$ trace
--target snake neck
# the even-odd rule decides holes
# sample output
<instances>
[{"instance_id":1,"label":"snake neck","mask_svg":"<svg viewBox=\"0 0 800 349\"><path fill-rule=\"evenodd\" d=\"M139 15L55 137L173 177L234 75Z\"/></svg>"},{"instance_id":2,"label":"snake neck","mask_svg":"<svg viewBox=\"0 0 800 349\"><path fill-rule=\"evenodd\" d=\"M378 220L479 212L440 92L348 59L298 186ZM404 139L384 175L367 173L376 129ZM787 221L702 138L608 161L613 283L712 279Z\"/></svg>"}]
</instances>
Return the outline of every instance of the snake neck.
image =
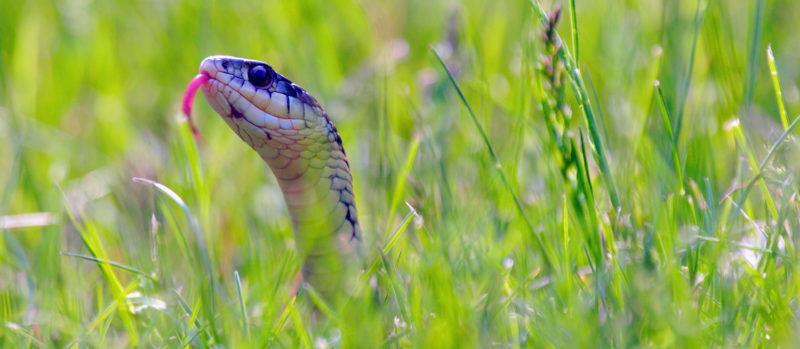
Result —
<instances>
[{"instance_id":1,"label":"snake neck","mask_svg":"<svg viewBox=\"0 0 800 349\"><path fill-rule=\"evenodd\" d=\"M290 215L299 253L304 257L331 252L351 252L361 236L350 168L341 140L334 125L325 117L324 124L309 129L303 134L294 135L292 130L268 130L267 138L262 146L252 146L270 167L278 182Z\"/></svg>"},{"instance_id":2,"label":"snake neck","mask_svg":"<svg viewBox=\"0 0 800 349\"><path fill-rule=\"evenodd\" d=\"M361 237L350 169L338 132L331 122L327 121L325 126L306 136L315 141L303 147L287 147L277 152L256 149L275 174L290 214L298 253L303 261L302 272L304 280L329 300L333 300L342 295L341 290L345 289L348 283L343 275L356 275L345 271L356 266L353 262L357 257L356 251ZM270 135L267 143L277 138Z\"/></svg>"}]
</instances>

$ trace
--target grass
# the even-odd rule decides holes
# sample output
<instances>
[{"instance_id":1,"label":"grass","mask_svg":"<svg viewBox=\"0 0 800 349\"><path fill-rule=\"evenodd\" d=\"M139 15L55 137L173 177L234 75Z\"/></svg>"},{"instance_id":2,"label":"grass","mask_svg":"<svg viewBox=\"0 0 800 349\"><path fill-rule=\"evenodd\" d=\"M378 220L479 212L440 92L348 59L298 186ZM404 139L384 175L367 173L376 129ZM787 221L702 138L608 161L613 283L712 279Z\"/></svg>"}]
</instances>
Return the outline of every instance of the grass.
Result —
<instances>
[{"instance_id":1,"label":"grass","mask_svg":"<svg viewBox=\"0 0 800 349\"><path fill-rule=\"evenodd\" d=\"M564 1L559 17L551 1L393 1L328 0L245 2L53 2L0 2L0 251L0 347L543 347L795 347L798 340L800 193L798 51L796 33L800 5L787 1ZM265 60L317 97L339 127L352 166L367 252L357 297L337 309L308 289L289 299L288 290L299 268L288 214L270 170L199 97L194 114L204 141L196 142L179 112L181 95L203 56L228 54Z\"/></svg>"}]
</instances>

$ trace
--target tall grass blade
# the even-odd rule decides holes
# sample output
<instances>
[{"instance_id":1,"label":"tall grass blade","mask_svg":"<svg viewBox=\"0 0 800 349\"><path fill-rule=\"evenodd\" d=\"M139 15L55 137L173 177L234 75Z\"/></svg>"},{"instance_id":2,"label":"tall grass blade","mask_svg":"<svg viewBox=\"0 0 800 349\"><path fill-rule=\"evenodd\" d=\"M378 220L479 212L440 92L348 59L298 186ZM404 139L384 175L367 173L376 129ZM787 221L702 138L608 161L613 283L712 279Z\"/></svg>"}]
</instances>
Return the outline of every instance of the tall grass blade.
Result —
<instances>
[{"instance_id":1,"label":"tall grass blade","mask_svg":"<svg viewBox=\"0 0 800 349\"><path fill-rule=\"evenodd\" d=\"M247 313L243 294L242 290L240 277L238 271L239 270L234 270L234 278L236 286L239 303L239 305L241 316L241 324L243 331L245 337L249 339L249 323L247 319Z\"/></svg>"},{"instance_id":2,"label":"tall grass blade","mask_svg":"<svg viewBox=\"0 0 800 349\"><path fill-rule=\"evenodd\" d=\"M671 150L678 184L678 193L682 196L685 190L683 176L683 168L680 159L680 155L677 146L677 140L674 135L669 117L660 83L657 79L654 84L654 86L657 92L658 103L663 123L670 139Z\"/></svg>"},{"instance_id":3,"label":"tall grass blade","mask_svg":"<svg viewBox=\"0 0 800 349\"><path fill-rule=\"evenodd\" d=\"M699 34L703 25L708 5L701 7L704 1L698 1L695 16L695 27L689 59L687 73L685 77L681 92L681 98L679 102L678 112L675 122L675 135L673 138L677 141L680 137L683 122L685 105L689 95L689 90L691 86L691 81L694 69L694 64L697 45Z\"/></svg>"},{"instance_id":4,"label":"tall grass blade","mask_svg":"<svg viewBox=\"0 0 800 349\"><path fill-rule=\"evenodd\" d=\"M577 14L576 13L575 0L569 0L570 17L571 25L572 43L574 55L575 63L576 67L580 67L579 43L578 34Z\"/></svg>"},{"instance_id":5,"label":"tall grass blade","mask_svg":"<svg viewBox=\"0 0 800 349\"><path fill-rule=\"evenodd\" d=\"M779 81L779 78L774 57L772 50L771 45L767 45L766 53L767 55L768 64L777 102L781 121L784 129L788 129L788 122L787 115L783 100L783 96Z\"/></svg>"}]
</instances>

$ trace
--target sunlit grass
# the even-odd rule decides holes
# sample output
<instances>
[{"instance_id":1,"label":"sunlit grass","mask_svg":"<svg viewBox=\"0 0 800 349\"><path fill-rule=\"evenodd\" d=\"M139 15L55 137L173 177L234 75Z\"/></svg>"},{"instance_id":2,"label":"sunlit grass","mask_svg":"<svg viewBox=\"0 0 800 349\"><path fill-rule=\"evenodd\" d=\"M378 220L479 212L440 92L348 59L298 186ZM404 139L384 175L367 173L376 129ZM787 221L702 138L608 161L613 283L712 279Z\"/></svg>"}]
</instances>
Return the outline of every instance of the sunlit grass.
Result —
<instances>
[{"instance_id":1,"label":"sunlit grass","mask_svg":"<svg viewBox=\"0 0 800 349\"><path fill-rule=\"evenodd\" d=\"M551 1L354 1L350 0L195 2L0 1L0 252L0 347L444 347L597 347L796 346L798 329L798 232L800 221L797 130L799 109L797 27L800 5L791 2L665 1L565 1L556 23ZM288 213L269 169L199 97L193 110L203 141L196 141L179 113L181 96L203 56L227 54L264 60L314 95L337 123L351 164L365 241L363 272L352 287L354 296L339 306L330 305L308 288L293 297L288 291L299 269Z\"/></svg>"}]
</instances>

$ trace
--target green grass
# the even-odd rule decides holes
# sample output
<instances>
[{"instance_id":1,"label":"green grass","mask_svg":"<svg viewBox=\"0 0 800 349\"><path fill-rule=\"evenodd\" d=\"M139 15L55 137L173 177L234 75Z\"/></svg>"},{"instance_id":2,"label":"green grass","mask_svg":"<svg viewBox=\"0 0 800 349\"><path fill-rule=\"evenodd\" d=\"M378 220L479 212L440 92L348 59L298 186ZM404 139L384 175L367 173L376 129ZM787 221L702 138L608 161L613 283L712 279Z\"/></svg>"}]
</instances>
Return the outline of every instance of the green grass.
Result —
<instances>
[{"instance_id":1,"label":"green grass","mask_svg":"<svg viewBox=\"0 0 800 349\"><path fill-rule=\"evenodd\" d=\"M800 338L800 254L800 148L796 136L800 107L798 26L800 5L790 1L564 1L557 25L551 27L553 3L535 1L366 1L360 0L161 2L51 1L0 1L0 347L440 347L794 347ZM288 290L299 268L288 214L270 170L219 118L201 97L195 104L195 117L204 141L196 142L179 114L181 96L203 56L225 54L264 60L317 97L337 124L351 163L367 251L357 296L339 308L330 306L309 289L290 299Z\"/></svg>"}]
</instances>

